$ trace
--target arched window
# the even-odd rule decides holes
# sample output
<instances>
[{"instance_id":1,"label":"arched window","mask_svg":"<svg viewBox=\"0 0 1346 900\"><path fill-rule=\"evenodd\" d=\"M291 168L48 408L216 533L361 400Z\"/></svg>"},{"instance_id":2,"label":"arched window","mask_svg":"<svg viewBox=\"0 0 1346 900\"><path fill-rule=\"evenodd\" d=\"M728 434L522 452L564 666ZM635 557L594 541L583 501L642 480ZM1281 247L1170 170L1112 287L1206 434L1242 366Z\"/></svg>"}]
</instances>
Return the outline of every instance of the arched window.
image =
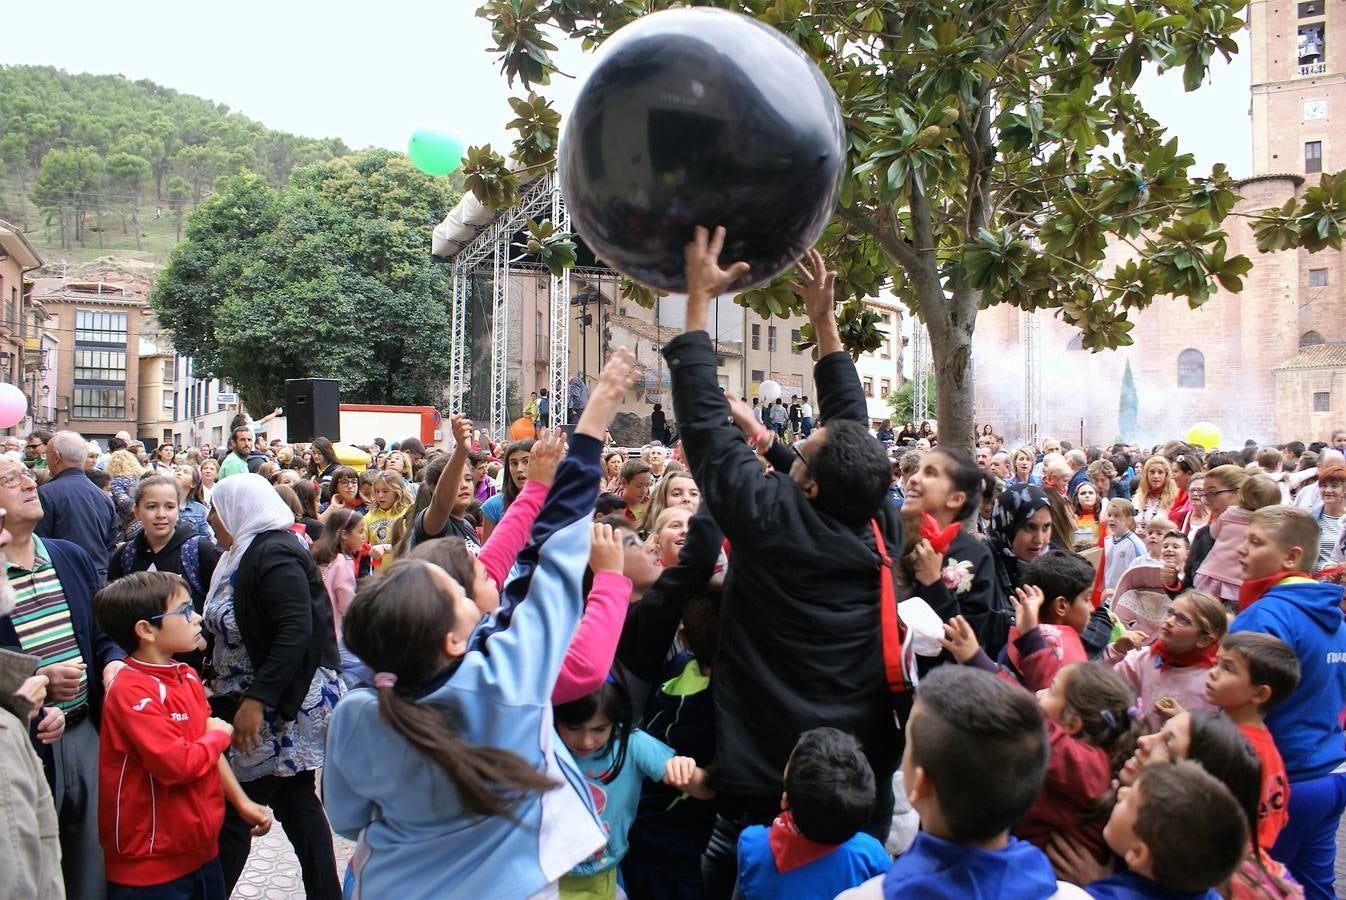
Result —
<instances>
[{"instance_id":1,"label":"arched window","mask_svg":"<svg viewBox=\"0 0 1346 900\"><path fill-rule=\"evenodd\" d=\"M1195 349L1186 349L1179 354L1178 361L1178 387L1203 388L1205 383L1204 357L1202 353Z\"/></svg>"},{"instance_id":2,"label":"arched window","mask_svg":"<svg viewBox=\"0 0 1346 900\"><path fill-rule=\"evenodd\" d=\"M1299 339L1299 347L1302 348L1325 343L1325 340L1320 333L1315 330L1310 330L1301 335Z\"/></svg>"},{"instance_id":3,"label":"arched window","mask_svg":"<svg viewBox=\"0 0 1346 900\"><path fill-rule=\"evenodd\" d=\"M1082 335L1077 333L1071 339L1068 343L1066 350L1069 351L1083 351L1082 340Z\"/></svg>"}]
</instances>

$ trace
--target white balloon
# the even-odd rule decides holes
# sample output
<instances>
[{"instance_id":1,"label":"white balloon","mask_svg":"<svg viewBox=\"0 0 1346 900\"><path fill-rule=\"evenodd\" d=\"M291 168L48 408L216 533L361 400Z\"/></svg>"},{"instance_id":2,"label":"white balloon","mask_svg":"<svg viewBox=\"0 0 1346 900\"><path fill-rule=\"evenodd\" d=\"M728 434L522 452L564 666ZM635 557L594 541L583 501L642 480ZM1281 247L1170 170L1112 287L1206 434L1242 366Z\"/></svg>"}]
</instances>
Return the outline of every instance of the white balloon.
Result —
<instances>
[{"instance_id":1,"label":"white balloon","mask_svg":"<svg viewBox=\"0 0 1346 900\"><path fill-rule=\"evenodd\" d=\"M759 383L758 394L763 403L768 404L773 403L782 395L782 388L776 381L768 379Z\"/></svg>"}]
</instances>

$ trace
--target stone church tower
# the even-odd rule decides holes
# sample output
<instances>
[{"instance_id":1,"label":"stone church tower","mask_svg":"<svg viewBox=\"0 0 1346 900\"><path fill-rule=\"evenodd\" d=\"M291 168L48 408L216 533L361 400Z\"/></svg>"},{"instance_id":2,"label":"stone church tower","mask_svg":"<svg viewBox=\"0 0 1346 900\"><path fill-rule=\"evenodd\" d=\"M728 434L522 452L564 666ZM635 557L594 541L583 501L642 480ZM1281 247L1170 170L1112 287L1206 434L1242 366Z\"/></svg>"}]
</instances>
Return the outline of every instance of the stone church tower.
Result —
<instances>
[{"instance_id":1,"label":"stone church tower","mask_svg":"<svg viewBox=\"0 0 1346 900\"><path fill-rule=\"evenodd\" d=\"M1265 443L1327 438L1332 428L1346 424L1346 269L1340 252L1260 254L1245 216L1279 206L1317 182L1321 173L1346 169L1346 2L1340 0L1253 0L1249 7L1251 39L1253 175L1236 186L1242 198L1226 222L1231 254L1244 253L1255 263L1239 295L1220 291L1195 311L1182 300L1158 297L1150 308L1134 316L1134 346L1095 354L1081 351L1078 333L1050 314L1038 313L1035 328L1026 315L1006 306L992 307L979 317L974 349L977 422L990 424L1011 443L1049 435L1083 444L1110 443L1118 435L1118 404L1124 368L1130 361L1139 397L1139 434L1120 436L1144 445L1184 434L1192 423L1206 419L1220 426L1225 447L1241 446L1249 438ZM1041 360L1041 391L1026 391L1026 356ZM1105 270L1123 261L1131 250L1122 244L1109 249Z\"/></svg>"}]
</instances>

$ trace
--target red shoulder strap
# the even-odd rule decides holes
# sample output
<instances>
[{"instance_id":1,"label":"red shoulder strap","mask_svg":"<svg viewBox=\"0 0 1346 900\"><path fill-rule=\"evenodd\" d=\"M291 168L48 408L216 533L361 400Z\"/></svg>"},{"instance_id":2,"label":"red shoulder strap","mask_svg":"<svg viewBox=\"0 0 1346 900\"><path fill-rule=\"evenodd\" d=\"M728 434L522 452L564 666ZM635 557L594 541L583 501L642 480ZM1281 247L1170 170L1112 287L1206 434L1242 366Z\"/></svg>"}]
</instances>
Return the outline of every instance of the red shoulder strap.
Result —
<instances>
[{"instance_id":1,"label":"red shoulder strap","mask_svg":"<svg viewBox=\"0 0 1346 900\"><path fill-rule=\"evenodd\" d=\"M871 524L880 561L880 605L885 677L891 692L904 693L911 689L903 664L903 651L906 629L898 614L896 596L893 581L893 561L887 552L880 525L876 519L872 519Z\"/></svg>"}]
</instances>

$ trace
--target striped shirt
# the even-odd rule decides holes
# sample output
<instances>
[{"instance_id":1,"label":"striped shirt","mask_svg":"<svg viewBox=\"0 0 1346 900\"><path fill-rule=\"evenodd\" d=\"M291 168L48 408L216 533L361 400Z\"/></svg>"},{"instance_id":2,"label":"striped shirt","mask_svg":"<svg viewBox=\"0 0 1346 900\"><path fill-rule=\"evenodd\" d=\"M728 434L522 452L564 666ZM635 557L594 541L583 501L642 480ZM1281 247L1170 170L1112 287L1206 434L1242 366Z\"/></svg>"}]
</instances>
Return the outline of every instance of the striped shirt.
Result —
<instances>
[{"instance_id":1,"label":"striped shirt","mask_svg":"<svg viewBox=\"0 0 1346 900\"><path fill-rule=\"evenodd\" d=\"M76 638L68 604L55 569L40 538L34 536L35 562L31 571L10 562L6 563L6 575L16 595L16 602L11 618L23 651L41 659L40 666L62 663L81 663L83 659ZM88 699L87 672L81 672L77 693L72 699L54 704L65 710L71 710L84 705Z\"/></svg>"}]
</instances>

